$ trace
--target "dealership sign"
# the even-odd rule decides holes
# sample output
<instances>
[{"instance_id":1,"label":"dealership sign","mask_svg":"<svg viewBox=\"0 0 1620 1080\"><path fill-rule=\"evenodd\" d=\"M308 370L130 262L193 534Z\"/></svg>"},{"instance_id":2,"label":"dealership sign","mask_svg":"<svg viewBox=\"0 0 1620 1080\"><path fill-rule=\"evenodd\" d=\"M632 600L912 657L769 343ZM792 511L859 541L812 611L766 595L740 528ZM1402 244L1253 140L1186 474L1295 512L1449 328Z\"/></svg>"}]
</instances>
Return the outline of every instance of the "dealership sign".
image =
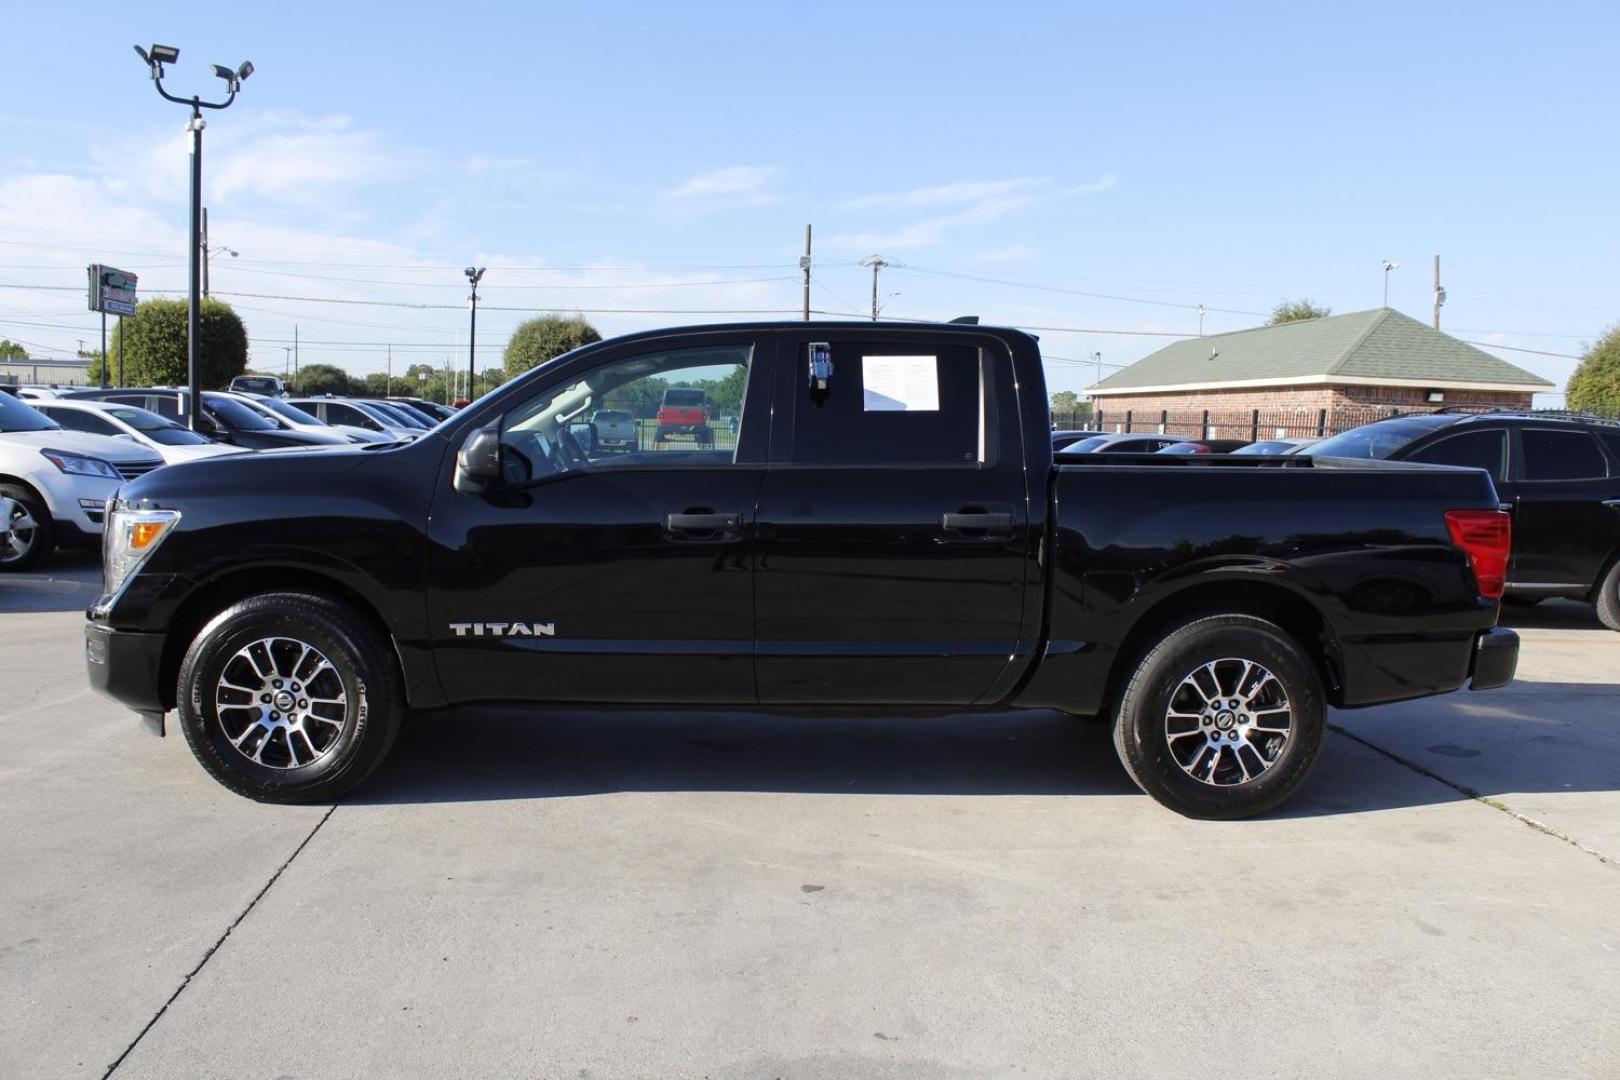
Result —
<instances>
[{"instance_id":1,"label":"dealership sign","mask_svg":"<svg viewBox=\"0 0 1620 1080\"><path fill-rule=\"evenodd\" d=\"M89 309L107 314L134 315L136 306L137 275L99 264L88 266Z\"/></svg>"}]
</instances>

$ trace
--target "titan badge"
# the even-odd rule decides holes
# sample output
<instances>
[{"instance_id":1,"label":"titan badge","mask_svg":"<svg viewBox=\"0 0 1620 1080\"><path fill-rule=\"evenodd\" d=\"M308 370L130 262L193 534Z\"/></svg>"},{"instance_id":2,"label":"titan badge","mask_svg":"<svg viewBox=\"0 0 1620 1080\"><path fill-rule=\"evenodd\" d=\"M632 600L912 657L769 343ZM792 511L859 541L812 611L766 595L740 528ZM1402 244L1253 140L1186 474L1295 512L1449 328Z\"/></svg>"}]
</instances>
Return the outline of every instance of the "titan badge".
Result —
<instances>
[{"instance_id":1,"label":"titan badge","mask_svg":"<svg viewBox=\"0 0 1620 1080\"><path fill-rule=\"evenodd\" d=\"M525 622L466 622L448 624L456 637L479 637L555 637L555 623Z\"/></svg>"}]
</instances>

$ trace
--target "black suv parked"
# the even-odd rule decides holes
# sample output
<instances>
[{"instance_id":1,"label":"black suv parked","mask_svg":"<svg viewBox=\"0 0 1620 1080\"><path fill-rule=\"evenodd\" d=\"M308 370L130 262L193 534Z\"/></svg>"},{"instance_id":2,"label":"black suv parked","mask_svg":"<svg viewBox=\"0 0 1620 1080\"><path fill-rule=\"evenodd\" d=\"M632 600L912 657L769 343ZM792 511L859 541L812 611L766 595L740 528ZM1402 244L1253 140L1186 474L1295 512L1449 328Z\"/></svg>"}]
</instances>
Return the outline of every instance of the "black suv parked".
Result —
<instances>
[{"instance_id":1,"label":"black suv parked","mask_svg":"<svg viewBox=\"0 0 1620 1080\"><path fill-rule=\"evenodd\" d=\"M347 445L349 439L339 434L295 429L225 394L205 391L203 395L203 410L198 427L199 432L215 441L250 449ZM182 405L189 391L177 389L149 388L111 388L75 392L71 397L101 400L141 407L171 419L182 420L184 413Z\"/></svg>"},{"instance_id":2,"label":"black suv parked","mask_svg":"<svg viewBox=\"0 0 1620 1080\"><path fill-rule=\"evenodd\" d=\"M1593 603L1603 624L1620 631L1620 422L1572 413L1487 412L1409 415L1371 423L1314 444L1302 452L1311 456L1400 460L1480 468L1491 474L1504 507L1513 513L1513 549L1506 591L1509 602L1532 603L1550 596L1570 597Z\"/></svg>"}]
</instances>

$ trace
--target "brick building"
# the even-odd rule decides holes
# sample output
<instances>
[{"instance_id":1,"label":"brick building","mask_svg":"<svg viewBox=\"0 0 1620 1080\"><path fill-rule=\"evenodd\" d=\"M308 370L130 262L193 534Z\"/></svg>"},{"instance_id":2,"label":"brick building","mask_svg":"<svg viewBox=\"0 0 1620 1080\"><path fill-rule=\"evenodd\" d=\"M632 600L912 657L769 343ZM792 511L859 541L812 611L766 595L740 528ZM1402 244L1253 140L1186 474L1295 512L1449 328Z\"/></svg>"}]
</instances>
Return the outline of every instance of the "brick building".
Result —
<instances>
[{"instance_id":1,"label":"brick building","mask_svg":"<svg viewBox=\"0 0 1620 1080\"><path fill-rule=\"evenodd\" d=\"M1208 435L1307 435L1345 429L1396 411L1430 410L1459 404L1529 408L1534 393L1555 388L1552 383L1396 311L1386 308L1188 339L1174 343L1089 388L1102 426L1111 430L1157 430Z\"/></svg>"}]
</instances>

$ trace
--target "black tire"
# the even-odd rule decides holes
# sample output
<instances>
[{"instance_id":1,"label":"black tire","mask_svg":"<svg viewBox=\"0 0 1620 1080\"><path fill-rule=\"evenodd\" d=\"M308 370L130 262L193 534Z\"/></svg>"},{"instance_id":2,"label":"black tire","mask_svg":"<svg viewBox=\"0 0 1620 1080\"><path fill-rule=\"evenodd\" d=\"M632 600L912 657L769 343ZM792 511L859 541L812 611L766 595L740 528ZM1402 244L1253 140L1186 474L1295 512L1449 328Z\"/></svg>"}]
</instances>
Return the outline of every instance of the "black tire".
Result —
<instances>
[{"instance_id":1,"label":"black tire","mask_svg":"<svg viewBox=\"0 0 1620 1080\"><path fill-rule=\"evenodd\" d=\"M321 803L333 801L362 783L387 756L401 724L406 706L401 679L391 648L380 633L346 606L326 598L302 593L271 593L245 598L214 617L191 643L180 668L178 691L181 725L194 756L217 781L237 793L259 801L283 803ZM304 711L318 693L330 697L342 693L341 727L336 706L314 705L327 719L300 710L299 723L309 734L252 721L260 709L251 692L241 704L219 703L223 697L242 702L242 695L223 682L242 683L256 677L261 661L286 687L305 693ZM242 652L269 638L308 647L331 665L326 671L293 661L294 648L277 644L275 653L257 652L250 660Z\"/></svg>"},{"instance_id":2,"label":"black tire","mask_svg":"<svg viewBox=\"0 0 1620 1080\"><path fill-rule=\"evenodd\" d=\"M1190 818L1235 819L1263 813L1282 803L1300 787L1319 757L1325 730L1325 700L1317 670L1301 646L1279 626L1257 617L1236 614L1199 617L1168 630L1141 658L1118 701L1114 719L1114 741L1123 765L1135 784L1161 804ZM1222 712L1182 719L1213 676L1212 696L1241 695L1248 662L1274 677L1274 687L1261 680L1246 683L1255 703L1228 710L1217 701L1212 705ZM1252 725L1284 724L1272 709L1281 699L1289 710L1282 741ZM1210 745L1210 737L1243 741ZM1196 678L1197 686L1184 689L1186 680ZM1214 676L1199 673L1212 664Z\"/></svg>"},{"instance_id":3,"label":"black tire","mask_svg":"<svg viewBox=\"0 0 1620 1080\"><path fill-rule=\"evenodd\" d=\"M1600 621L1611 630L1620 631L1620 558L1611 566L1599 586L1594 599L1596 613Z\"/></svg>"},{"instance_id":4,"label":"black tire","mask_svg":"<svg viewBox=\"0 0 1620 1080\"><path fill-rule=\"evenodd\" d=\"M21 484L0 484L0 495L11 499L17 505L11 517L14 521L31 519L34 524L32 529L20 532L8 542L0 545L0 572L15 572L30 569L49 556L55 547L54 524L48 509L41 498L31 489Z\"/></svg>"}]
</instances>

